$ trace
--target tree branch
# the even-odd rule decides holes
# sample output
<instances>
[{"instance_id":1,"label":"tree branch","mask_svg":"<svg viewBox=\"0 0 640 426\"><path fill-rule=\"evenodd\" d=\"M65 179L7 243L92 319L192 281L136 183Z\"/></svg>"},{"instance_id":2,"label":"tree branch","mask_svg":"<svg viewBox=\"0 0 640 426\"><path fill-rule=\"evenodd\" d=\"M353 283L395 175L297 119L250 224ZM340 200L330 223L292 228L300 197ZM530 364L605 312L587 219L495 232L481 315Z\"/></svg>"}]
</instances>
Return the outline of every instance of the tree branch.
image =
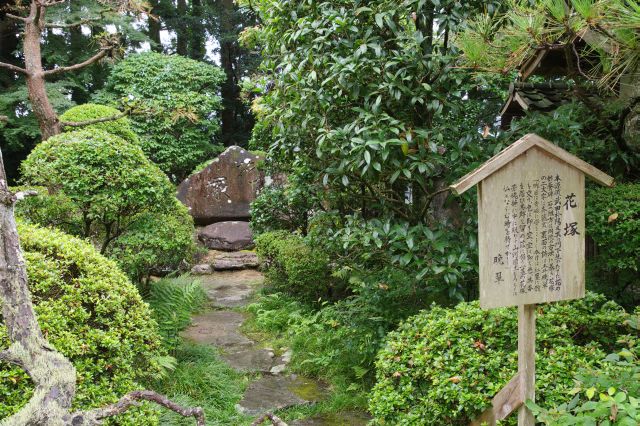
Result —
<instances>
[{"instance_id":1,"label":"tree branch","mask_svg":"<svg viewBox=\"0 0 640 426\"><path fill-rule=\"evenodd\" d=\"M271 413L265 413L257 419L250 425L253 426L257 426L263 423L267 419L271 420L272 424L275 426L289 426L285 422L275 415Z\"/></svg>"},{"instance_id":2,"label":"tree branch","mask_svg":"<svg viewBox=\"0 0 640 426\"><path fill-rule=\"evenodd\" d=\"M4 68L12 71L24 74L28 74L27 70L23 68L13 65L8 63L0 62L0 68Z\"/></svg>"},{"instance_id":3,"label":"tree branch","mask_svg":"<svg viewBox=\"0 0 640 426\"><path fill-rule=\"evenodd\" d=\"M78 122L68 122L62 121L59 123L63 126L74 127L81 127L89 125L101 123L110 121L114 121L129 115L125 112L109 117L105 117L89 120Z\"/></svg>"},{"instance_id":4,"label":"tree branch","mask_svg":"<svg viewBox=\"0 0 640 426\"><path fill-rule=\"evenodd\" d=\"M6 13L5 15L6 17L11 19L20 21L25 22L25 23L29 21L29 18L25 17L18 16L10 13Z\"/></svg>"},{"instance_id":5,"label":"tree branch","mask_svg":"<svg viewBox=\"0 0 640 426\"><path fill-rule=\"evenodd\" d=\"M92 64L96 62L105 57L109 53L109 49L101 49L97 54L86 60L80 63L73 65L65 67L60 67L45 71L44 73L45 77L47 76L54 75L66 72L71 71L77 70Z\"/></svg>"},{"instance_id":6,"label":"tree branch","mask_svg":"<svg viewBox=\"0 0 640 426\"><path fill-rule=\"evenodd\" d=\"M76 423L79 424L98 424L101 420L121 414L125 412L130 408L138 405L138 401L150 401L173 411L185 417L195 417L197 426L205 426L205 417L203 409L199 407L193 408L186 408L179 405L170 400L165 396L152 391L144 390L139 391L134 391L121 398L117 403L85 412L80 412L71 414L71 424L77 424L73 421L83 420L87 423Z\"/></svg>"}]
</instances>

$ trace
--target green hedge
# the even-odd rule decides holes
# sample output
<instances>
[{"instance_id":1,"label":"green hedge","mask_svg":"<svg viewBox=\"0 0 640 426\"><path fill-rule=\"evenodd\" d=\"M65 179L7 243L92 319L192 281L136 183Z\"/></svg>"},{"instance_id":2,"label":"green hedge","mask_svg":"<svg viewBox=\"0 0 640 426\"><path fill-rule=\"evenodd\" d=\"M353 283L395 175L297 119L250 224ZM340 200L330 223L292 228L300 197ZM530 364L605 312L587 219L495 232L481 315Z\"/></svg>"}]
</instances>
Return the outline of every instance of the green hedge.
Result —
<instances>
[{"instance_id":1,"label":"green hedge","mask_svg":"<svg viewBox=\"0 0 640 426\"><path fill-rule=\"evenodd\" d=\"M477 302L462 303L451 309L436 307L410 318L394 332L388 335L386 346L380 351L376 365L377 382L372 392L369 407L376 424L411 425L466 425L488 406L492 398L517 372L517 315L515 309L482 310ZM614 348L617 337L629 331L622 324L627 315L620 306L600 295L589 293L586 298L572 302L541 305L537 309L537 388L536 399L540 404L553 405L566 401L568 393L574 386L574 374L579 368L592 366Z\"/></svg>"},{"instance_id":2,"label":"green hedge","mask_svg":"<svg viewBox=\"0 0 640 426\"><path fill-rule=\"evenodd\" d=\"M125 393L140 388L139 382L157 375L161 370L159 364L165 354L148 306L141 298L136 288L118 268L115 263L103 257L88 243L55 230L20 223L18 229L27 264L29 284L39 322L45 335L53 346L72 361L77 370L77 395L74 407L84 409L114 402ZM0 371L0 418L14 413L27 402L32 393L32 387L26 373L20 369L1 363ZM156 423L155 417L145 408L132 410L129 414L120 417L117 424L147 425ZM0 351L8 346L7 330L0 324Z\"/></svg>"},{"instance_id":3,"label":"green hedge","mask_svg":"<svg viewBox=\"0 0 640 426\"><path fill-rule=\"evenodd\" d=\"M80 122L98 119L118 116L122 113L115 108L103 105L89 103L87 104L79 105L71 108L59 117L62 122ZM129 119L124 117L118 119L94 124L81 127L81 129L95 129L105 131L136 145L140 144L138 137L133 131ZM77 127L66 126L63 131L74 131L80 129Z\"/></svg>"},{"instance_id":4,"label":"green hedge","mask_svg":"<svg viewBox=\"0 0 640 426\"><path fill-rule=\"evenodd\" d=\"M274 289L297 297L308 302L316 301L321 298L326 299L332 297L334 282L331 273L328 256L323 253L308 246L301 237L286 231L275 231L261 234L256 239L256 250L261 259L265 263L267 283Z\"/></svg>"},{"instance_id":5,"label":"green hedge","mask_svg":"<svg viewBox=\"0 0 640 426\"><path fill-rule=\"evenodd\" d=\"M640 301L640 222L640 184L620 184L613 188L599 188L589 192L586 210L587 233L596 243L598 247L598 252L595 258L590 260L588 265L590 274L588 283L592 288L613 298L629 307L637 305Z\"/></svg>"}]
</instances>

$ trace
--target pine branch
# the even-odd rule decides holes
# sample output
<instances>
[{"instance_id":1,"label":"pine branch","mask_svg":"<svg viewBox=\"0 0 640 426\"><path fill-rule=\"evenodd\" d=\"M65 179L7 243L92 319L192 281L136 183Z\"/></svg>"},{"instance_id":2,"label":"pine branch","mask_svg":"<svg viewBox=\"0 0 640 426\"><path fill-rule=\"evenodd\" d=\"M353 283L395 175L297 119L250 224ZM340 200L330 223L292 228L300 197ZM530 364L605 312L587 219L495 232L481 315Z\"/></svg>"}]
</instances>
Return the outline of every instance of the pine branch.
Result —
<instances>
[{"instance_id":1,"label":"pine branch","mask_svg":"<svg viewBox=\"0 0 640 426\"><path fill-rule=\"evenodd\" d=\"M1 62L0 63L0 68L4 68L15 72L24 74L28 74L27 70L25 69L12 64Z\"/></svg>"},{"instance_id":2,"label":"pine branch","mask_svg":"<svg viewBox=\"0 0 640 426\"><path fill-rule=\"evenodd\" d=\"M29 21L29 18L25 17L18 16L10 13L6 13L5 15L6 17L11 19L20 21L25 22L25 23Z\"/></svg>"},{"instance_id":3,"label":"pine branch","mask_svg":"<svg viewBox=\"0 0 640 426\"><path fill-rule=\"evenodd\" d=\"M107 56L110 50L111 49L101 49L99 52L90 58L80 63L73 65L64 67L60 67L45 71L44 74L45 76L49 76L80 69L92 64Z\"/></svg>"},{"instance_id":4,"label":"pine branch","mask_svg":"<svg viewBox=\"0 0 640 426\"><path fill-rule=\"evenodd\" d=\"M134 391L121 398L117 403L100 408L85 412L73 413L71 420L72 424L77 424L73 421L83 420L89 424L98 424L103 420L126 412L129 408L137 406L139 401L148 401L153 402L170 410L184 417L195 417L197 426L205 426L205 417L203 409L199 407L193 408L189 408L183 407L170 400L165 396L152 391L144 390L140 391Z\"/></svg>"}]
</instances>

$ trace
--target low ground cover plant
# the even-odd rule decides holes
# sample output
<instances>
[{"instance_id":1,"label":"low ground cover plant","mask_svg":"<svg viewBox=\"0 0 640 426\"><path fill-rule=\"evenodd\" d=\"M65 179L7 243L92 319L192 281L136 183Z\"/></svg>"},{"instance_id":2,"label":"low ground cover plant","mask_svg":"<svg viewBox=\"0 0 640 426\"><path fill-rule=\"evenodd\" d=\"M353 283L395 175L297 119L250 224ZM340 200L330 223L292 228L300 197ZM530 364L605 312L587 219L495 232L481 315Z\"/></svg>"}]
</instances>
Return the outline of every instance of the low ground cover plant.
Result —
<instances>
[{"instance_id":1,"label":"low ground cover plant","mask_svg":"<svg viewBox=\"0 0 640 426\"><path fill-rule=\"evenodd\" d=\"M388 335L386 344L379 354L376 363L377 382L372 391L369 406L377 424L435 424L466 425L488 406L492 397L511 379L517 369L517 310L504 308L485 311L480 308L478 302L462 303L451 309L435 306L407 320L395 331ZM574 373L581 368L593 368L614 348L619 337L629 333L629 326L623 323L628 317L623 308L600 295L588 293L586 298L570 302L541 305L537 308L537 392L536 397L540 404L551 406L565 402L568 392L574 388Z\"/></svg>"},{"instance_id":2,"label":"low ground cover plant","mask_svg":"<svg viewBox=\"0 0 640 426\"><path fill-rule=\"evenodd\" d=\"M156 324L147 305L140 296L136 288L112 261L99 254L90 243L52 229L42 228L22 223L18 229L27 264L28 280L39 322L45 335L54 347L72 361L77 370L78 393L75 402L78 408L96 407L115 402L126 392L143 388L140 383L163 373L162 362L166 355ZM31 384L25 371L3 363L0 367L0 418L10 415L27 402L32 392ZM116 420L120 425L150 425L156 423L155 416L148 408L133 409ZM6 348L8 343L6 332L0 320L0 350Z\"/></svg>"}]
</instances>

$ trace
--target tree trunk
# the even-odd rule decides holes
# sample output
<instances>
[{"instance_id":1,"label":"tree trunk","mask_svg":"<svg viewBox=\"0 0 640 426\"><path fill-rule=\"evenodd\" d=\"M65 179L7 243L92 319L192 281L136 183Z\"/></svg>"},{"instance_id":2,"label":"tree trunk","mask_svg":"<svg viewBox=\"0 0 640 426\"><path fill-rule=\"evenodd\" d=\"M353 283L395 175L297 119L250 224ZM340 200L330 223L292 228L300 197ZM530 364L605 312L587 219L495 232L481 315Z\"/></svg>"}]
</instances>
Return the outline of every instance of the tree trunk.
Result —
<instances>
[{"instance_id":1,"label":"tree trunk","mask_svg":"<svg viewBox=\"0 0 640 426\"><path fill-rule=\"evenodd\" d=\"M31 103L34 114L38 121L41 133L42 139L45 140L54 135L61 133L61 128L58 117L51 104L46 91L45 75L42 65L40 40L44 22L45 8L40 6L33 0L31 4L31 11L30 16L25 23L23 48L24 54L26 74L26 81L29 99Z\"/></svg>"},{"instance_id":2,"label":"tree trunk","mask_svg":"<svg viewBox=\"0 0 640 426\"><path fill-rule=\"evenodd\" d=\"M150 3L152 16L148 16L147 23L148 21L148 35L150 39L153 43L151 46L152 50L158 52L163 52L163 47L161 43L160 34L161 24L160 26L159 4L159 0L152 0Z\"/></svg>"},{"instance_id":3,"label":"tree trunk","mask_svg":"<svg viewBox=\"0 0 640 426\"><path fill-rule=\"evenodd\" d=\"M76 388L76 372L71 362L50 346L43 336L36 317L27 283L26 269L19 242L13 209L16 197L8 190L2 155L0 151L0 303L10 345L6 351L0 352L0 360L12 363L21 367L29 374L35 386L34 394L29 403L14 415L0 421L0 425L43 425L58 424L62 414L68 412L74 397Z\"/></svg>"},{"instance_id":4,"label":"tree trunk","mask_svg":"<svg viewBox=\"0 0 640 426\"><path fill-rule=\"evenodd\" d=\"M190 29L191 33L189 49L189 58L197 60L203 60L206 54L205 45L205 30L203 24L203 13L202 0L192 0L191 13L192 21L191 19L192 24Z\"/></svg>"},{"instance_id":5,"label":"tree trunk","mask_svg":"<svg viewBox=\"0 0 640 426\"><path fill-rule=\"evenodd\" d=\"M187 9L186 0L177 0L177 15L176 38L177 38L176 45L176 52L178 55L187 56L188 52L187 45L187 40L188 36L186 22L185 22L188 17L187 14Z\"/></svg>"},{"instance_id":6,"label":"tree trunk","mask_svg":"<svg viewBox=\"0 0 640 426\"><path fill-rule=\"evenodd\" d=\"M221 86L221 92L223 108L221 115L221 127L222 139L225 146L229 146L234 144L233 135L235 131L236 123L236 108L237 98L240 91L238 86L234 67L236 55L235 40L230 36L234 30L234 24L233 19L235 7L233 0L223 0L222 3L223 10L221 16L221 33L220 42L221 66L226 75L226 79Z\"/></svg>"}]
</instances>

